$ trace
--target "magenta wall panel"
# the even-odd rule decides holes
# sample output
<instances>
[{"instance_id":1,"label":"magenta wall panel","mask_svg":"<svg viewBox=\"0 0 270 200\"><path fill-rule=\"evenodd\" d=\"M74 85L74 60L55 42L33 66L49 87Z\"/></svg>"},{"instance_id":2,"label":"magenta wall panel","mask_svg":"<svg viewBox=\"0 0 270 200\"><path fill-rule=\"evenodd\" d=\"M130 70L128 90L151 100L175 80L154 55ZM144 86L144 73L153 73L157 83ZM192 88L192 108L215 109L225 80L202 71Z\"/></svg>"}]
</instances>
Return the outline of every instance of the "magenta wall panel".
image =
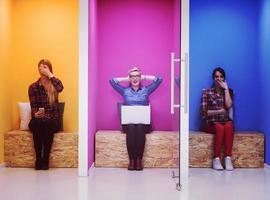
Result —
<instances>
[{"instance_id":1,"label":"magenta wall panel","mask_svg":"<svg viewBox=\"0 0 270 200\"><path fill-rule=\"evenodd\" d=\"M180 28L181 18L180 11L181 9L180 0L175 0L174 3L174 18L173 23L174 21L173 38L174 38L173 45L173 50L175 54L175 58L179 58L181 57L180 52ZM180 76L180 63L175 63L175 82L174 88L175 98L175 104L180 104L180 94L179 89L180 85L177 84L176 81L178 81ZM180 109L175 108L175 112L173 116L172 126L172 130L177 131L179 130L180 118Z\"/></svg>"},{"instance_id":2,"label":"magenta wall panel","mask_svg":"<svg viewBox=\"0 0 270 200\"><path fill-rule=\"evenodd\" d=\"M97 90L97 103L95 108L97 113L96 124L97 129L120 129L119 118L117 108L117 102L122 102L122 98L118 93L113 90L109 84L109 79L118 76L127 76L127 72L132 66L139 66L144 74L160 75L163 79L163 84L153 93L150 99L152 107L152 114L153 128L156 130L172 130L172 125L173 121L170 112L170 53L175 47L174 43L175 17L175 2L171 0L99 0L97 4L98 27L98 49Z\"/></svg>"},{"instance_id":3,"label":"magenta wall panel","mask_svg":"<svg viewBox=\"0 0 270 200\"><path fill-rule=\"evenodd\" d=\"M94 160L94 140L96 129L96 101L97 79L97 27L96 29L97 24L96 1L98 0L90 0L89 3L89 65L88 72L89 82L88 87L89 91L88 104L88 137L89 137L88 142L88 159L89 167L91 166Z\"/></svg>"},{"instance_id":4,"label":"magenta wall panel","mask_svg":"<svg viewBox=\"0 0 270 200\"><path fill-rule=\"evenodd\" d=\"M170 115L170 55L172 51L179 53L180 22L179 15L180 11L179 4L180 0L89 0L89 95L89 148L89 166L91 166L94 160L94 140L96 131L102 129L120 129L119 117L117 107L117 103L122 101L122 97L110 87L109 81L111 78L119 76L126 76L129 69L135 66L139 67L145 75L157 75L163 78L163 82L150 98L152 109L152 114L153 128L156 130L176 130L179 117Z\"/></svg>"}]
</instances>

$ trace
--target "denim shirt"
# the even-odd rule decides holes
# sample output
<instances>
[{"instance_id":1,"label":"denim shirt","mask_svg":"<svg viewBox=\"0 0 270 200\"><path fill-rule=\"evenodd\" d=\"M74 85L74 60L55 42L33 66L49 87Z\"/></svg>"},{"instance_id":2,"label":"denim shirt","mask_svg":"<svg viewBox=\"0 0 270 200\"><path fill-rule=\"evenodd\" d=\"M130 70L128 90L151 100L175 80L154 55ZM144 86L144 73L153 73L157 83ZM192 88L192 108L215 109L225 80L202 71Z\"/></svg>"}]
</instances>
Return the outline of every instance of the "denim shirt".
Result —
<instances>
[{"instance_id":1,"label":"denim shirt","mask_svg":"<svg viewBox=\"0 0 270 200\"><path fill-rule=\"evenodd\" d=\"M150 85L140 87L136 92L131 86L125 87L119 84L119 82L115 79L114 78L110 80L110 83L115 90L123 96L125 105L148 105L149 103L149 97L151 93L155 91L162 81L162 78L158 77L156 77Z\"/></svg>"}]
</instances>

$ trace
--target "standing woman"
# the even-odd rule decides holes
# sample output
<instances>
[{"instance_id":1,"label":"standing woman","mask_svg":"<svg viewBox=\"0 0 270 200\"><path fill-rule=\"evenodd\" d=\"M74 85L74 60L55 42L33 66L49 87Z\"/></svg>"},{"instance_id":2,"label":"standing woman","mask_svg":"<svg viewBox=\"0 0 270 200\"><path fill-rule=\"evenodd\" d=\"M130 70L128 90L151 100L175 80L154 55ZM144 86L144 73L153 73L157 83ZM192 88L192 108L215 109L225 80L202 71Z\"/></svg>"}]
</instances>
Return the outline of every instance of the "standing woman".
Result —
<instances>
[{"instance_id":1,"label":"standing woman","mask_svg":"<svg viewBox=\"0 0 270 200\"><path fill-rule=\"evenodd\" d=\"M29 128L33 134L34 146L36 155L35 170L49 170L49 160L54 134L59 131L60 127L60 115L58 107L58 93L62 91L63 87L62 82L53 75L52 66L49 60L43 59L38 63L38 69L40 76L38 80L30 85L28 92L31 108L31 112L32 118L29 124Z\"/></svg>"},{"instance_id":2,"label":"standing woman","mask_svg":"<svg viewBox=\"0 0 270 200\"><path fill-rule=\"evenodd\" d=\"M151 93L155 91L162 81L162 79L154 76L142 75L140 69L135 67L130 70L127 77L113 78L110 82L113 88L123 96L125 106L126 105L149 105L149 97ZM126 143L129 157L129 161L128 170L143 170L142 160L145 144L145 134L149 132L151 128L150 125L140 124L128 124L123 126L123 131L127 134L126 139ZM154 81L150 85L146 86L141 86L141 80L149 80ZM123 81L127 81L131 83L128 87L124 87L118 83Z\"/></svg>"},{"instance_id":3,"label":"standing woman","mask_svg":"<svg viewBox=\"0 0 270 200\"><path fill-rule=\"evenodd\" d=\"M204 131L215 134L214 145L214 156L212 165L214 170L222 170L224 169L220 161L221 153L221 149L224 141L225 145L224 155L225 159L224 161L226 170L233 170L232 159L231 160L232 153L232 149L234 133L234 128L233 124L232 117L230 117L230 111L232 110L233 102L233 90L229 89L228 85L226 81L226 75L224 69L218 67L213 70L212 76L214 83L213 87L208 89L204 89L203 91L201 103L201 114L204 121Z\"/></svg>"}]
</instances>

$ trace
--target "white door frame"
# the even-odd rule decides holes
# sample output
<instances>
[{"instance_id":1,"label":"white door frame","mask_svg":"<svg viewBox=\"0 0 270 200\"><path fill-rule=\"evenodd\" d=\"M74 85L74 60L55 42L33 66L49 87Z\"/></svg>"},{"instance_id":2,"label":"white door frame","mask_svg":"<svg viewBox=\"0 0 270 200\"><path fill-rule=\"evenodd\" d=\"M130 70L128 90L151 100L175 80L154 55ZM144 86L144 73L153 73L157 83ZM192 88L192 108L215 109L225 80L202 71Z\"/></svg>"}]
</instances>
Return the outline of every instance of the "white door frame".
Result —
<instances>
[{"instance_id":1,"label":"white door frame","mask_svg":"<svg viewBox=\"0 0 270 200\"><path fill-rule=\"evenodd\" d=\"M179 161L180 171L180 178L185 178L189 176L189 0L181 0L181 69L180 74L181 78L180 97L180 106L181 104L180 113L180 150L180 157Z\"/></svg>"},{"instance_id":2,"label":"white door frame","mask_svg":"<svg viewBox=\"0 0 270 200\"><path fill-rule=\"evenodd\" d=\"M89 38L88 31L88 0L79 0L79 117L78 121L79 125L78 134L79 138L78 149L78 176L88 176L88 36Z\"/></svg>"}]
</instances>

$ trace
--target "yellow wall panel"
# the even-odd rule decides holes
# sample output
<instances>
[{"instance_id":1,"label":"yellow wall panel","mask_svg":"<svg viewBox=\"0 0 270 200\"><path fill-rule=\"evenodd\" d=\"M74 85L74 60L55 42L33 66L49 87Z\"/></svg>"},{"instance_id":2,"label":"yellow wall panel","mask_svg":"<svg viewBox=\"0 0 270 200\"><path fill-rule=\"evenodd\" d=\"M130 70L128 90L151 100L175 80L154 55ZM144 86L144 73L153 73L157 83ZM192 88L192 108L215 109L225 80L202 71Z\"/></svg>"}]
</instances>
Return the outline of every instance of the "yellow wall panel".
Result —
<instances>
[{"instance_id":1,"label":"yellow wall panel","mask_svg":"<svg viewBox=\"0 0 270 200\"><path fill-rule=\"evenodd\" d=\"M60 101L65 101L64 124L65 131L77 131L78 127L78 1L72 0L42 0L36 1L26 0L14 1L12 8L12 49L11 58L12 72L12 83L11 87L12 95L12 126L14 129L19 127L19 116L17 102L23 101L24 102L28 101L28 88L30 84L38 79L39 75L37 71L37 65L40 59L44 58L49 59L52 63L55 76L62 80L64 86L64 90L60 95Z\"/></svg>"},{"instance_id":2,"label":"yellow wall panel","mask_svg":"<svg viewBox=\"0 0 270 200\"><path fill-rule=\"evenodd\" d=\"M0 165L4 160L4 141L3 137L5 132L11 129L11 103L10 82L10 72L11 72L9 63L10 47L10 32L11 10L11 0L0 0L0 92L1 90L0 99L0 154Z\"/></svg>"},{"instance_id":3,"label":"yellow wall panel","mask_svg":"<svg viewBox=\"0 0 270 200\"><path fill-rule=\"evenodd\" d=\"M3 137L4 133L11 129L15 129L19 128L19 115L17 102L24 102L28 101L28 86L38 79L37 64L41 58L47 58L52 62L55 76L59 77L63 82L65 89L60 95L60 101L64 101L66 104L64 115L64 127L65 131L77 131L78 127L78 1L72 0L0 0L0 7L0 92L1 90L0 100L0 165L4 159L4 141Z\"/></svg>"}]
</instances>

